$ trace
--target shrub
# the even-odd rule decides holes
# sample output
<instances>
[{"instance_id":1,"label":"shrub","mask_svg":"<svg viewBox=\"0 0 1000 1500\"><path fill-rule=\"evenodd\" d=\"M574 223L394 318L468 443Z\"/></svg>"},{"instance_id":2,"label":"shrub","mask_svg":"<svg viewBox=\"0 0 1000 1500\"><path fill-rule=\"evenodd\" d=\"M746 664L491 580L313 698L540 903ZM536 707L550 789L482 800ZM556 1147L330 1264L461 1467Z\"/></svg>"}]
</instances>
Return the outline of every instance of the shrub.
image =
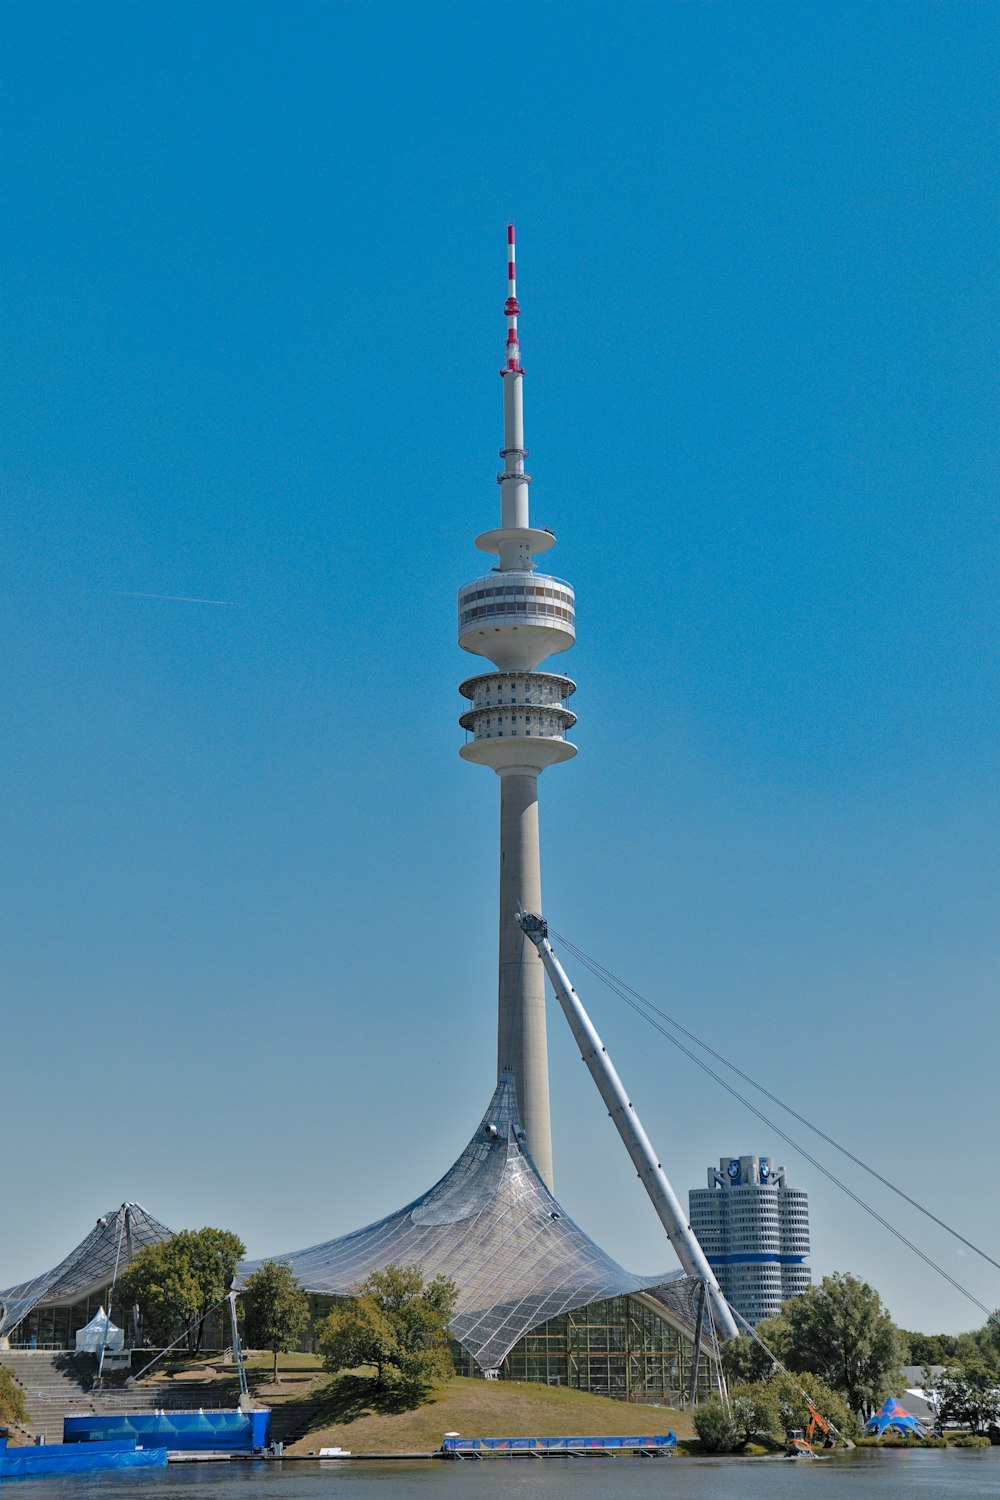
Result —
<instances>
[{"instance_id":1,"label":"shrub","mask_svg":"<svg viewBox=\"0 0 1000 1500\"><path fill-rule=\"evenodd\" d=\"M0 1423L15 1423L23 1426L27 1420L23 1392L7 1369L0 1368Z\"/></svg>"},{"instance_id":2,"label":"shrub","mask_svg":"<svg viewBox=\"0 0 1000 1500\"><path fill-rule=\"evenodd\" d=\"M943 1448L949 1446L945 1439L931 1436L924 1438L892 1432L888 1432L881 1437L864 1436L854 1440L857 1447L904 1449L934 1447Z\"/></svg>"},{"instance_id":3,"label":"shrub","mask_svg":"<svg viewBox=\"0 0 1000 1500\"><path fill-rule=\"evenodd\" d=\"M777 1392L768 1382L759 1381L732 1386L729 1391L732 1420L740 1436L741 1445L746 1446L754 1437L771 1435L780 1431L781 1422Z\"/></svg>"},{"instance_id":4,"label":"shrub","mask_svg":"<svg viewBox=\"0 0 1000 1500\"><path fill-rule=\"evenodd\" d=\"M712 1398L696 1408L694 1415L694 1424L703 1448L706 1452L719 1453L732 1452L740 1446L740 1434L732 1419L718 1399Z\"/></svg>"},{"instance_id":5,"label":"shrub","mask_svg":"<svg viewBox=\"0 0 1000 1500\"><path fill-rule=\"evenodd\" d=\"M852 1438L860 1433L860 1423L841 1397L808 1371L793 1377L778 1372L768 1383L778 1399L781 1428L807 1428L810 1418L806 1397L826 1419L846 1438Z\"/></svg>"}]
</instances>

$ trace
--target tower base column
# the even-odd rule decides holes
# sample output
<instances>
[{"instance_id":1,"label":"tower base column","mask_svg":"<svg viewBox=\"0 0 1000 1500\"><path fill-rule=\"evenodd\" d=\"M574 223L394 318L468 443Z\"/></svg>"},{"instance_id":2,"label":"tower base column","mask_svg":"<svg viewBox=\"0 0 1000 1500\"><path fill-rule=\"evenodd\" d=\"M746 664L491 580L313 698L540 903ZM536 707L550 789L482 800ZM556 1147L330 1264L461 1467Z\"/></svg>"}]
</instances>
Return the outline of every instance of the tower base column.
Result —
<instances>
[{"instance_id":1,"label":"tower base column","mask_svg":"<svg viewBox=\"0 0 1000 1500\"><path fill-rule=\"evenodd\" d=\"M531 1156L544 1182L552 1190L552 1158L543 967L535 946L526 939L517 921L519 904L528 911L541 910L540 866L536 772L514 768L500 772L500 885L498 1075L509 1068L514 1074L520 1111Z\"/></svg>"}]
</instances>

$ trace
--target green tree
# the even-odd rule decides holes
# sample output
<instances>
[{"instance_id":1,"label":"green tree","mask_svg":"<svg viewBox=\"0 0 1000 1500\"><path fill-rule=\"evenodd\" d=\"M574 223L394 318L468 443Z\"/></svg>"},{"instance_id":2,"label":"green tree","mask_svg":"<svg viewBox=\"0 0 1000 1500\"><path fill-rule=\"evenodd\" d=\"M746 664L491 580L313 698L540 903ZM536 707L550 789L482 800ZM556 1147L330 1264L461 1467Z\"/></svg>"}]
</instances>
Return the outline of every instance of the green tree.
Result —
<instances>
[{"instance_id":1,"label":"green tree","mask_svg":"<svg viewBox=\"0 0 1000 1500\"><path fill-rule=\"evenodd\" d=\"M755 1332L757 1336L782 1364L786 1362L791 1348L791 1327L780 1312L773 1317L762 1321L756 1325Z\"/></svg>"},{"instance_id":2,"label":"green tree","mask_svg":"<svg viewBox=\"0 0 1000 1500\"><path fill-rule=\"evenodd\" d=\"M990 1314L986 1323L976 1336L981 1356L993 1365L994 1369L1000 1372L1000 1308Z\"/></svg>"},{"instance_id":3,"label":"green tree","mask_svg":"<svg viewBox=\"0 0 1000 1500\"><path fill-rule=\"evenodd\" d=\"M730 1386L729 1395L732 1421L739 1434L741 1446L746 1446L756 1436L765 1436L778 1432L781 1426L778 1395L772 1383L765 1381L756 1381Z\"/></svg>"},{"instance_id":4,"label":"green tree","mask_svg":"<svg viewBox=\"0 0 1000 1500\"><path fill-rule=\"evenodd\" d=\"M952 1356L945 1362L950 1365L963 1363L967 1360L974 1360L984 1357L984 1329L961 1333L954 1339L954 1348Z\"/></svg>"},{"instance_id":5,"label":"green tree","mask_svg":"<svg viewBox=\"0 0 1000 1500\"><path fill-rule=\"evenodd\" d=\"M941 1334L928 1335L913 1331L901 1330L901 1334L907 1346L908 1352L907 1363L920 1366L946 1365L956 1357L957 1339L955 1335Z\"/></svg>"},{"instance_id":6,"label":"green tree","mask_svg":"<svg viewBox=\"0 0 1000 1500\"><path fill-rule=\"evenodd\" d=\"M721 1353L723 1369L728 1383L746 1384L767 1380L774 1368L774 1361L760 1343L746 1334L742 1334L722 1344ZM763 1341L772 1347L766 1336Z\"/></svg>"},{"instance_id":7,"label":"green tree","mask_svg":"<svg viewBox=\"0 0 1000 1500\"><path fill-rule=\"evenodd\" d=\"M454 1372L448 1345L448 1326L458 1295L454 1282L440 1276L426 1284L419 1268L392 1265L370 1275L348 1299L330 1313L320 1330L319 1347L325 1368L332 1373L372 1365L376 1371L376 1389L399 1384L421 1388Z\"/></svg>"},{"instance_id":8,"label":"green tree","mask_svg":"<svg viewBox=\"0 0 1000 1500\"><path fill-rule=\"evenodd\" d=\"M697 1434L705 1451L715 1453L730 1453L740 1446L740 1434L732 1418L717 1398L713 1397L697 1406L693 1418Z\"/></svg>"},{"instance_id":9,"label":"green tree","mask_svg":"<svg viewBox=\"0 0 1000 1500\"><path fill-rule=\"evenodd\" d=\"M309 1321L309 1296L299 1285L289 1265L266 1260L248 1279L243 1288L241 1304L244 1315L247 1343L254 1348L270 1349L273 1353L273 1380L278 1381L278 1355L295 1347Z\"/></svg>"},{"instance_id":10,"label":"green tree","mask_svg":"<svg viewBox=\"0 0 1000 1500\"><path fill-rule=\"evenodd\" d=\"M180 1231L169 1239L140 1250L119 1279L117 1296L122 1307L138 1306L145 1335L155 1344L169 1344L188 1326L188 1347L193 1353L201 1349L205 1319L213 1307L222 1300L231 1285L238 1260L245 1254L245 1246L235 1233L214 1228Z\"/></svg>"},{"instance_id":11,"label":"green tree","mask_svg":"<svg viewBox=\"0 0 1000 1500\"><path fill-rule=\"evenodd\" d=\"M996 1352L997 1359L1000 1363L1000 1308L994 1308L984 1327L984 1341Z\"/></svg>"},{"instance_id":12,"label":"green tree","mask_svg":"<svg viewBox=\"0 0 1000 1500\"><path fill-rule=\"evenodd\" d=\"M904 1339L873 1288L848 1273L835 1273L801 1295L784 1303L780 1321L788 1326L788 1346L782 1360L793 1371L812 1372L845 1397L852 1410L871 1415L898 1386L906 1349Z\"/></svg>"},{"instance_id":13,"label":"green tree","mask_svg":"<svg viewBox=\"0 0 1000 1500\"><path fill-rule=\"evenodd\" d=\"M8 1369L0 1368L0 1423L26 1425L27 1417L23 1392Z\"/></svg>"},{"instance_id":14,"label":"green tree","mask_svg":"<svg viewBox=\"0 0 1000 1500\"><path fill-rule=\"evenodd\" d=\"M948 1368L936 1383L938 1417L941 1422L953 1422L968 1426L976 1433L984 1432L1000 1420L1000 1390L997 1385L997 1370L990 1361L975 1356Z\"/></svg>"}]
</instances>

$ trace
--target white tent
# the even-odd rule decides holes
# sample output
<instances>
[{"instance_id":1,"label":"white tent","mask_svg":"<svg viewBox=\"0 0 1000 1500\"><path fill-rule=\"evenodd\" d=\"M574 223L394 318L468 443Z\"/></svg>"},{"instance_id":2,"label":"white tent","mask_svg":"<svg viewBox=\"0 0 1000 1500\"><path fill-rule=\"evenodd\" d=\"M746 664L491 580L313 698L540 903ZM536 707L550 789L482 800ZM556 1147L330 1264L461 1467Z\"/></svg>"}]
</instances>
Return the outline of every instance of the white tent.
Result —
<instances>
[{"instance_id":1,"label":"white tent","mask_svg":"<svg viewBox=\"0 0 1000 1500\"><path fill-rule=\"evenodd\" d=\"M91 1352L99 1355L103 1346L111 1350L121 1350L124 1346L124 1330L111 1322L102 1306L90 1322L75 1334L75 1347L78 1352Z\"/></svg>"}]
</instances>

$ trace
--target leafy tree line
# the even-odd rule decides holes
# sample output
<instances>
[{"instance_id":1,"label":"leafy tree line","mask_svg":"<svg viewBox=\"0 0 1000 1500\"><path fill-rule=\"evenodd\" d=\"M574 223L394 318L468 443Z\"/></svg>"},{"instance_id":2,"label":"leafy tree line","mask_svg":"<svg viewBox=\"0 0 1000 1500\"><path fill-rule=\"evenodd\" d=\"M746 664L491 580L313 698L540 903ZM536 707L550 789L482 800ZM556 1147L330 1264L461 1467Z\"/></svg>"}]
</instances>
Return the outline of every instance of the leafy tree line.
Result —
<instances>
[{"instance_id":1,"label":"leafy tree line","mask_svg":"<svg viewBox=\"0 0 1000 1500\"><path fill-rule=\"evenodd\" d=\"M201 1351L206 1317L225 1296L233 1283L237 1263L246 1253L242 1240L233 1232L207 1227L199 1230L181 1230L168 1239L140 1250L118 1280L116 1299L120 1308L138 1307L144 1335L153 1345L170 1345L186 1326L189 1352Z\"/></svg>"},{"instance_id":2,"label":"leafy tree line","mask_svg":"<svg viewBox=\"0 0 1000 1500\"><path fill-rule=\"evenodd\" d=\"M1000 1308L991 1314L981 1329L956 1335L946 1334L927 1334L905 1330L903 1335L908 1347L908 1364L920 1366L949 1365L972 1359L1000 1360Z\"/></svg>"},{"instance_id":3,"label":"leafy tree line","mask_svg":"<svg viewBox=\"0 0 1000 1500\"><path fill-rule=\"evenodd\" d=\"M453 1373L448 1327L458 1295L454 1283L441 1276L426 1282L419 1268L391 1265L367 1278L352 1297L342 1299L321 1325L319 1347L325 1368L332 1373L372 1366L375 1389L408 1392L416 1398L434 1381ZM116 1304L138 1308L144 1333L154 1344L168 1345L187 1327L189 1352L200 1351L207 1315L226 1297L246 1248L236 1234L213 1228L182 1232L137 1254L118 1281ZM273 1380L278 1380L278 1355L296 1347L309 1322L310 1301L288 1265L269 1261L259 1266L240 1291L239 1310L243 1337L248 1347L269 1349L273 1355Z\"/></svg>"},{"instance_id":4,"label":"leafy tree line","mask_svg":"<svg viewBox=\"0 0 1000 1500\"><path fill-rule=\"evenodd\" d=\"M921 1367L948 1364L956 1358L960 1338L972 1338L974 1335L955 1335L943 1334L929 1335L909 1330L901 1330L907 1346L907 1363Z\"/></svg>"},{"instance_id":5,"label":"leafy tree line","mask_svg":"<svg viewBox=\"0 0 1000 1500\"><path fill-rule=\"evenodd\" d=\"M866 1417L879 1409L886 1398L900 1389L900 1372L907 1350L904 1338L872 1287L849 1273L834 1273L801 1295L784 1303L779 1315L760 1324L756 1331L781 1362L793 1373L811 1373L841 1395L851 1411ZM754 1358L734 1349L732 1360L749 1359L752 1368Z\"/></svg>"},{"instance_id":6,"label":"leafy tree line","mask_svg":"<svg viewBox=\"0 0 1000 1500\"><path fill-rule=\"evenodd\" d=\"M810 1419L809 1402L845 1438L860 1432L856 1411L878 1406L893 1387L904 1347L875 1290L852 1276L838 1273L784 1304L780 1315L758 1325L757 1333L767 1349L749 1335L741 1335L722 1346L722 1362L729 1390L729 1411L716 1399L702 1404L695 1412L696 1431L706 1449L718 1452L734 1451L761 1437L782 1439L789 1428L807 1428Z\"/></svg>"},{"instance_id":7,"label":"leafy tree line","mask_svg":"<svg viewBox=\"0 0 1000 1500\"><path fill-rule=\"evenodd\" d=\"M946 1368L936 1379L927 1378L936 1398L938 1416L941 1422L951 1422L970 1427L974 1433L984 1433L1000 1426L1000 1308L991 1314L981 1329L956 1336L953 1357L944 1361Z\"/></svg>"},{"instance_id":8,"label":"leafy tree line","mask_svg":"<svg viewBox=\"0 0 1000 1500\"><path fill-rule=\"evenodd\" d=\"M860 1425L839 1394L811 1374L803 1373L793 1378L771 1367L768 1375L758 1380L729 1384L729 1411L715 1398L701 1404L694 1413L695 1428L704 1447L712 1452L732 1452L760 1439L783 1439L790 1428L807 1428L810 1419L809 1402L845 1437L857 1436Z\"/></svg>"},{"instance_id":9,"label":"leafy tree line","mask_svg":"<svg viewBox=\"0 0 1000 1500\"><path fill-rule=\"evenodd\" d=\"M138 1307L144 1334L154 1345L169 1345L187 1327L187 1348L192 1354L201 1351L206 1317L226 1296L232 1286L238 1261L246 1254L243 1242L233 1232L207 1227L200 1230L182 1230L161 1243L141 1249L119 1279L115 1297L121 1307ZM278 1354L294 1348L308 1325L309 1300L288 1266L270 1261L263 1263L242 1288L239 1305L243 1339L249 1346L273 1352L273 1379L278 1380Z\"/></svg>"},{"instance_id":10,"label":"leafy tree line","mask_svg":"<svg viewBox=\"0 0 1000 1500\"><path fill-rule=\"evenodd\" d=\"M886 1397L902 1393L901 1365L915 1362L914 1353L946 1353L946 1369L935 1385L940 1419L964 1424L981 1433L1000 1422L1000 1310L992 1314L980 1331L956 1336L908 1334L896 1327L873 1287L849 1274L838 1272L784 1304L779 1315L758 1325L758 1336L796 1379L788 1383L763 1347L747 1335L741 1336L723 1346L723 1364L730 1387L731 1416L716 1402L696 1421L706 1428L706 1444L722 1451L744 1446L756 1436L779 1434L788 1427L807 1426L808 1415L801 1397L795 1414L795 1383L803 1386L822 1415L848 1437L857 1432L856 1414L866 1418L879 1409Z\"/></svg>"},{"instance_id":11,"label":"leafy tree line","mask_svg":"<svg viewBox=\"0 0 1000 1500\"><path fill-rule=\"evenodd\" d=\"M729 1387L730 1411L717 1401L706 1403L695 1413L695 1425L705 1447L713 1451L733 1451L759 1437L782 1437L789 1428L807 1428L810 1415L806 1396L826 1420L846 1438L859 1432L858 1414L868 1415L896 1390L907 1346L874 1289L848 1273L836 1273L784 1304L779 1315L758 1325L757 1332L765 1347L746 1334L724 1344L721 1358ZM774 1359L790 1373L785 1375Z\"/></svg>"},{"instance_id":12,"label":"leafy tree line","mask_svg":"<svg viewBox=\"0 0 1000 1500\"><path fill-rule=\"evenodd\" d=\"M996 1363L979 1357L974 1357L952 1363L932 1384L939 1420L943 1423L956 1423L970 1428L974 1433L981 1434L1000 1424L1000 1372Z\"/></svg>"}]
</instances>

